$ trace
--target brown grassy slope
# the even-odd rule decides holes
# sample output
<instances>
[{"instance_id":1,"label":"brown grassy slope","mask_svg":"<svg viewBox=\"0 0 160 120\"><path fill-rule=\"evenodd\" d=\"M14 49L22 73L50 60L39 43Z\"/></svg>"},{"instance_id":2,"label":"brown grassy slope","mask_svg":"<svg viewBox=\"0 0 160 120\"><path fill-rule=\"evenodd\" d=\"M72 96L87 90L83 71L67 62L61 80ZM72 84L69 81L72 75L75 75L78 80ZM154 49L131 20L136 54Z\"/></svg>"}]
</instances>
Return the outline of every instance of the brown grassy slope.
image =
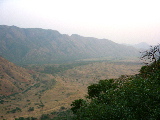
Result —
<instances>
[{"instance_id":1,"label":"brown grassy slope","mask_svg":"<svg viewBox=\"0 0 160 120\"><path fill-rule=\"evenodd\" d=\"M10 95L18 92L22 92L26 87L34 83L34 81L31 75L26 69L19 67L12 63L1 57L0 58L0 86L1 84L0 89L0 96L5 95Z\"/></svg>"},{"instance_id":2,"label":"brown grassy slope","mask_svg":"<svg viewBox=\"0 0 160 120\"><path fill-rule=\"evenodd\" d=\"M44 90L45 89L43 88L48 88L47 81L48 81L49 83L50 79L54 79L54 76L50 75L47 75L43 74L43 78L41 78L39 87L33 86L31 89L24 93L20 93L14 96L12 96L9 98L4 99L5 101L9 101L2 104L2 106L0 103L0 116L5 116L3 117L8 119L6 120L13 120L14 118L14 116L18 118L19 117L26 117L31 116L38 117L42 115L43 114L50 113L54 111L58 111L60 110L62 106L66 108L69 108L72 101L79 98L83 98L84 93L85 94L83 89L80 91L77 90L78 87L75 84L74 86L67 84L62 83L60 77L56 77L56 84L49 88L50 89ZM19 108L23 111L14 113L11 112L9 113L6 112L11 111L17 107ZM30 107L34 107L34 111L28 111ZM43 103L44 107L40 107ZM43 90L45 91L41 92Z\"/></svg>"}]
</instances>

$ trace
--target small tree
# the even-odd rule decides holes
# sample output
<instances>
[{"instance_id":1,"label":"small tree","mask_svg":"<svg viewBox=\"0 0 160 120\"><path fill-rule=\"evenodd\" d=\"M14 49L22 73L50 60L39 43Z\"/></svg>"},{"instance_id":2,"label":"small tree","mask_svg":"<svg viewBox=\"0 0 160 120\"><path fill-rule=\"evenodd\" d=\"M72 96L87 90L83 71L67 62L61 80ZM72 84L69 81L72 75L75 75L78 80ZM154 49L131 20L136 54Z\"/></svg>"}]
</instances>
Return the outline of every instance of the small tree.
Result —
<instances>
[{"instance_id":1,"label":"small tree","mask_svg":"<svg viewBox=\"0 0 160 120\"><path fill-rule=\"evenodd\" d=\"M143 52L139 52L142 54L140 58L142 59L140 60L148 61L146 60L151 60L149 62L155 62L155 64L160 57L160 44L159 44L155 46L150 46L150 49ZM148 63L148 62L146 63L147 65Z\"/></svg>"},{"instance_id":2,"label":"small tree","mask_svg":"<svg viewBox=\"0 0 160 120\"><path fill-rule=\"evenodd\" d=\"M74 114L78 112L77 111L82 107L85 106L86 102L86 101L82 99L78 99L78 100L73 101L71 105L73 107L71 109Z\"/></svg>"}]
</instances>

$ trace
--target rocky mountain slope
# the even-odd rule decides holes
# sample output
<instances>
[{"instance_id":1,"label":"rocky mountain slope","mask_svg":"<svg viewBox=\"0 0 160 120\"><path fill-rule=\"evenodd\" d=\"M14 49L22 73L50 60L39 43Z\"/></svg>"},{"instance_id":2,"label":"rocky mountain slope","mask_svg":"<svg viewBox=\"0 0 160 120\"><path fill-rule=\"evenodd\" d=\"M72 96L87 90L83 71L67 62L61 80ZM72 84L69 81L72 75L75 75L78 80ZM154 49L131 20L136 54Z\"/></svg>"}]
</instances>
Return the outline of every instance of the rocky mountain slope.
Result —
<instances>
[{"instance_id":1,"label":"rocky mountain slope","mask_svg":"<svg viewBox=\"0 0 160 120\"><path fill-rule=\"evenodd\" d=\"M15 26L10 26L0 25L0 55L12 62L20 64L21 63L26 64L51 63L63 62L83 59L94 58L101 58L105 57L110 58L118 58L133 57L138 55L138 51L135 48L123 45L118 44L106 39L100 39L89 37L84 37L74 34L70 36L63 34L61 34L57 31L53 30L49 30L37 28L19 28Z\"/></svg>"}]
</instances>

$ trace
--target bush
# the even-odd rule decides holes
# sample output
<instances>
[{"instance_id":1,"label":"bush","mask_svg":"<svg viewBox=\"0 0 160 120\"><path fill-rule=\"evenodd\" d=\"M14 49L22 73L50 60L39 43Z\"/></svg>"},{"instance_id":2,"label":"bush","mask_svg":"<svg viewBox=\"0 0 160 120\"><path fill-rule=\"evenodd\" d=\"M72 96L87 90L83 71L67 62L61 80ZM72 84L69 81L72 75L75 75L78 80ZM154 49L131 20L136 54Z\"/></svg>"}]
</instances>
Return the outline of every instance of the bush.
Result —
<instances>
[{"instance_id":1,"label":"bush","mask_svg":"<svg viewBox=\"0 0 160 120\"><path fill-rule=\"evenodd\" d=\"M43 114L40 119L41 120L50 120L50 118L48 114Z\"/></svg>"},{"instance_id":2,"label":"bush","mask_svg":"<svg viewBox=\"0 0 160 120\"><path fill-rule=\"evenodd\" d=\"M30 107L28 110L30 113L30 111L34 111L34 107Z\"/></svg>"},{"instance_id":3,"label":"bush","mask_svg":"<svg viewBox=\"0 0 160 120\"><path fill-rule=\"evenodd\" d=\"M15 120L39 120L37 118L31 117L26 118L22 117L18 118L15 118Z\"/></svg>"},{"instance_id":4,"label":"bush","mask_svg":"<svg viewBox=\"0 0 160 120\"><path fill-rule=\"evenodd\" d=\"M22 110L20 108L16 107L16 108L10 111L7 111L7 113L11 113L22 112Z\"/></svg>"}]
</instances>

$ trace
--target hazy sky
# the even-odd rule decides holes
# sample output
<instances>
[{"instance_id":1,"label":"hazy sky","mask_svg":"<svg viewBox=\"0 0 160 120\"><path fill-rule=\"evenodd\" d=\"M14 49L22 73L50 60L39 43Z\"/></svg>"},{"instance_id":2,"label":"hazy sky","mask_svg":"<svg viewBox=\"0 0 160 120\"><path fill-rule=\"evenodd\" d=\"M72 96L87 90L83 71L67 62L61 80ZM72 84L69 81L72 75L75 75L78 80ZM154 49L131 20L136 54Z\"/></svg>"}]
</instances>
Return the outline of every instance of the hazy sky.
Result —
<instances>
[{"instance_id":1,"label":"hazy sky","mask_svg":"<svg viewBox=\"0 0 160 120\"><path fill-rule=\"evenodd\" d=\"M160 0L0 0L0 25L13 25L24 28L40 28L57 30L61 33L70 35L73 34L77 34L88 37L105 38L113 41L119 43L130 43L135 44L143 41L152 44L156 44L160 43Z\"/></svg>"}]
</instances>

